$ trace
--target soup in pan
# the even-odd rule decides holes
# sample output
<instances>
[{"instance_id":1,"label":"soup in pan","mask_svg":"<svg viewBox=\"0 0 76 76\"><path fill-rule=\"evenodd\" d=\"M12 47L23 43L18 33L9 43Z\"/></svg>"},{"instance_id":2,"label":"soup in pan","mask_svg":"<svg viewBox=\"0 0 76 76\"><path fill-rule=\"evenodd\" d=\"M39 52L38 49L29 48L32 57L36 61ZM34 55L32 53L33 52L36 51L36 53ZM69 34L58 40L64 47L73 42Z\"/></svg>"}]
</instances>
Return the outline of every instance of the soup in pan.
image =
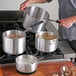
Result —
<instances>
[{"instance_id":1,"label":"soup in pan","mask_svg":"<svg viewBox=\"0 0 76 76\"><path fill-rule=\"evenodd\" d=\"M44 34L43 35L39 35L38 38L41 38L47 40L52 40L57 38L58 37L54 35Z\"/></svg>"},{"instance_id":2,"label":"soup in pan","mask_svg":"<svg viewBox=\"0 0 76 76\"><path fill-rule=\"evenodd\" d=\"M13 39L18 38L22 38L22 36L20 35L15 35L11 34L13 35L9 35L6 37Z\"/></svg>"}]
</instances>

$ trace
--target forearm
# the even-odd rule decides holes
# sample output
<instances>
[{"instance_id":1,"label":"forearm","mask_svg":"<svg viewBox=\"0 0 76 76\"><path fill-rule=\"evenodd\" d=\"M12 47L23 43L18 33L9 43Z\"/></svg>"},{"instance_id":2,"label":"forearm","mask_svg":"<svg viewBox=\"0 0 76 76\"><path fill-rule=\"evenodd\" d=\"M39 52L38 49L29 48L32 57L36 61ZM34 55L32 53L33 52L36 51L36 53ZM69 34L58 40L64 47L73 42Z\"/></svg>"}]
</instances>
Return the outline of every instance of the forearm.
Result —
<instances>
[{"instance_id":1,"label":"forearm","mask_svg":"<svg viewBox=\"0 0 76 76\"><path fill-rule=\"evenodd\" d=\"M20 6L20 10L22 10L27 9L25 8L29 6L29 4L42 3L51 2L53 0L27 0L23 2Z\"/></svg>"},{"instance_id":2,"label":"forearm","mask_svg":"<svg viewBox=\"0 0 76 76\"><path fill-rule=\"evenodd\" d=\"M60 23L60 25L65 27L68 28L72 26L72 24L76 22L76 16L71 16L73 17L70 17L58 20Z\"/></svg>"},{"instance_id":3,"label":"forearm","mask_svg":"<svg viewBox=\"0 0 76 76\"><path fill-rule=\"evenodd\" d=\"M30 5L31 4L38 3L44 3L48 1L46 0L29 0Z\"/></svg>"},{"instance_id":4,"label":"forearm","mask_svg":"<svg viewBox=\"0 0 76 76\"><path fill-rule=\"evenodd\" d=\"M30 5L31 4L38 3L44 3L48 2L48 3L52 1L53 0L29 0Z\"/></svg>"}]
</instances>

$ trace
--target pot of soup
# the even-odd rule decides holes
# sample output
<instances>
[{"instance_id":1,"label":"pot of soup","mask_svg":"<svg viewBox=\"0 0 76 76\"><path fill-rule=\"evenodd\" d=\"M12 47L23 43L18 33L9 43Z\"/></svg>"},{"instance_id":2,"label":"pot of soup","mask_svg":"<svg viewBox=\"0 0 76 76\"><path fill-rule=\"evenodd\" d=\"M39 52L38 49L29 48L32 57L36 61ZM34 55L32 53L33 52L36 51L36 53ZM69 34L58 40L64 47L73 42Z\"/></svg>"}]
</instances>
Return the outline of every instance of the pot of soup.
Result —
<instances>
[{"instance_id":1,"label":"pot of soup","mask_svg":"<svg viewBox=\"0 0 76 76\"><path fill-rule=\"evenodd\" d=\"M45 32L47 31L43 32L44 31L36 33L35 40L35 46L38 51L45 52L53 52L57 49L58 43L58 36L53 32Z\"/></svg>"},{"instance_id":2,"label":"pot of soup","mask_svg":"<svg viewBox=\"0 0 76 76\"><path fill-rule=\"evenodd\" d=\"M24 52L26 48L26 33L18 30L9 30L4 32L3 33L3 49L5 53L14 55L19 54L25 53Z\"/></svg>"},{"instance_id":3,"label":"pot of soup","mask_svg":"<svg viewBox=\"0 0 76 76\"><path fill-rule=\"evenodd\" d=\"M26 32L30 31L31 29L32 31L32 27L37 26L39 24L43 23L43 21L39 21L41 22L38 22L34 24L30 27L27 27L29 28L23 31L17 30L10 30L3 32L3 48L4 52L10 54L14 55L17 54L21 54L25 51L26 47Z\"/></svg>"}]
</instances>

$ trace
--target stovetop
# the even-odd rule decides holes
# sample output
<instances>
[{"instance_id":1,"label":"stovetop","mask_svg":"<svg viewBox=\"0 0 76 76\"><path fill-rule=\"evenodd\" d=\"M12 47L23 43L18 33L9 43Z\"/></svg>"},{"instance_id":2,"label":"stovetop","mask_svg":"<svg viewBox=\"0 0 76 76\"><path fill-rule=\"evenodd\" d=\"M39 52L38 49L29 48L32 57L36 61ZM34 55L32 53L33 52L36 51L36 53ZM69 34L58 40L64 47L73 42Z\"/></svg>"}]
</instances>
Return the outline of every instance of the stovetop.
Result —
<instances>
[{"instance_id":1,"label":"stovetop","mask_svg":"<svg viewBox=\"0 0 76 76\"><path fill-rule=\"evenodd\" d=\"M13 63L15 62L15 58L20 55L9 55L5 53L4 52L2 46L2 33L5 31L13 29L22 30L22 31L25 30L22 25L23 15L24 12L20 11L22 12L18 11L0 11L0 29L1 27L0 32L0 64ZM36 56L38 59L45 60L57 59L66 58L75 58L75 53L72 49L68 44L66 41L59 41L58 46L58 47L54 52L48 53L41 52L37 50L36 51L35 44L35 33L29 32L27 32L26 35L27 35L26 38L26 42L27 46L26 44L26 49L24 53L22 54L27 54L28 56L28 54ZM51 31L56 33L59 31L57 31L52 23L48 22L46 26L48 27L46 27L47 31L50 31L51 29ZM5 14L7 15L2 15ZM7 17L9 18L6 18ZM13 19L10 19L11 18Z\"/></svg>"},{"instance_id":2,"label":"stovetop","mask_svg":"<svg viewBox=\"0 0 76 76\"><path fill-rule=\"evenodd\" d=\"M26 44L26 49L24 53L23 54L24 54L27 55L25 54L29 55L33 55L37 57L37 58L41 60L45 60L54 59L63 58L63 53L59 50L61 49L57 48L58 49L53 52L47 53L38 51L37 49L36 51L35 44L35 35L33 33L29 32L27 32L26 35L26 42L27 46ZM11 55L4 53L2 53L0 59L0 64L10 63L14 63L15 62L15 58L18 56L20 55L12 55ZM3 51L3 49L0 50ZM20 56L21 55L22 55L21 53ZM31 42L31 43L30 44L30 42Z\"/></svg>"}]
</instances>

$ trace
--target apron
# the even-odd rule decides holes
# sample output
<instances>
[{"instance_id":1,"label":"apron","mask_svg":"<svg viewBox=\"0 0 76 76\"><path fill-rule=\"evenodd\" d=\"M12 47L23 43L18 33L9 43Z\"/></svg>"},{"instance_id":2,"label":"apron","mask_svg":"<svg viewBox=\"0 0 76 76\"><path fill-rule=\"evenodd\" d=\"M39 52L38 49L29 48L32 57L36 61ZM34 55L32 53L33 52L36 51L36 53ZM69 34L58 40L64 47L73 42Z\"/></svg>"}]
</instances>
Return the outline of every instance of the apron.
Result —
<instances>
[{"instance_id":1,"label":"apron","mask_svg":"<svg viewBox=\"0 0 76 76\"><path fill-rule=\"evenodd\" d=\"M75 16L76 14L76 0L58 0L59 2L59 19L67 18L68 17ZM62 27L64 26L59 26L59 32L64 39L68 39L69 41L76 40L76 23L74 23L72 27L68 28Z\"/></svg>"}]
</instances>

